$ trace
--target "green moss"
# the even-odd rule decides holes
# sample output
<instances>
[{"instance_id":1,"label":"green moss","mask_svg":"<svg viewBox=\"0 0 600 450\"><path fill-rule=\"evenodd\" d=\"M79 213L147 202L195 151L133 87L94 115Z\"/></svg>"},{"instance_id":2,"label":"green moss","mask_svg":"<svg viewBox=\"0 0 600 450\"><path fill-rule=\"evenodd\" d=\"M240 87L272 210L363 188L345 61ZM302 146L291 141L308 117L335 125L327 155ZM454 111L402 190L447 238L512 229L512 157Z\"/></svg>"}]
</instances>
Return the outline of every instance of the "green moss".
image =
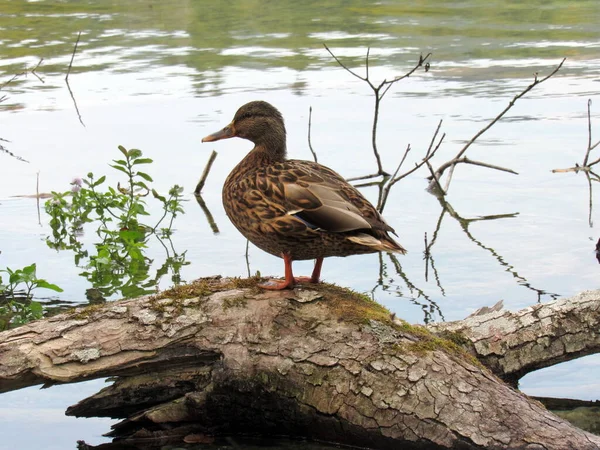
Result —
<instances>
[{"instance_id":1,"label":"green moss","mask_svg":"<svg viewBox=\"0 0 600 450\"><path fill-rule=\"evenodd\" d=\"M88 319L91 315L103 309L105 305L103 304L95 304L74 310L69 317L69 319L82 320Z\"/></svg>"},{"instance_id":2,"label":"green moss","mask_svg":"<svg viewBox=\"0 0 600 450\"><path fill-rule=\"evenodd\" d=\"M467 348L472 346L472 342L465 336L462 333L454 331L449 331L445 330L440 333L439 336L445 339L449 340L462 347L466 347Z\"/></svg>"},{"instance_id":3,"label":"green moss","mask_svg":"<svg viewBox=\"0 0 600 450\"><path fill-rule=\"evenodd\" d=\"M244 295L232 298L224 298L222 306L223 310L226 310L232 308L239 308L244 307L247 305L247 301L246 297Z\"/></svg>"},{"instance_id":4,"label":"green moss","mask_svg":"<svg viewBox=\"0 0 600 450\"><path fill-rule=\"evenodd\" d=\"M258 288L258 284L265 280L261 277L257 275L247 278L243 278L237 277L231 278L229 283L227 283L228 289L235 288L241 289L244 288Z\"/></svg>"},{"instance_id":5,"label":"green moss","mask_svg":"<svg viewBox=\"0 0 600 450\"><path fill-rule=\"evenodd\" d=\"M169 321L170 320L182 314L184 306L183 301L185 298L170 299L167 301L158 301L162 299L159 299L153 296L149 300L149 307L155 312L159 313L163 317L168 316Z\"/></svg>"},{"instance_id":6,"label":"green moss","mask_svg":"<svg viewBox=\"0 0 600 450\"><path fill-rule=\"evenodd\" d=\"M427 331L430 335L426 336L422 336L418 341L402 345L399 350L417 355L423 355L430 352L437 351L441 351L449 355L454 356L475 366L482 368L484 367L480 361L477 358L467 351L465 347L449 339L434 334Z\"/></svg>"},{"instance_id":7,"label":"green moss","mask_svg":"<svg viewBox=\"0 0 600 450\"><path fill-rule=\"evenodd\" d=\"M398 319L394 324L395 329L401 333L406 334L423 339L430 339L434 337L433 333L424 327L420 325L414 325L410 324L402 319Z\"/></svg>"},{"instance_id":8,"label":"green moss","mask_svg":"<svg viewBox=\"0 0 600 450\"><path fill-rule=\"evenodd\" d=\"M402 334L416 338L415 342L395 346L395 351L422 355L428 352L441 351L482 368L484 366L467 350L470 346L470 341L459 333L447 331L436 335L422 325L412 325L401 319L394 320L394 316L384 307L366 295L330 284L323 283L315 286L315 290L323 294L323 298L338 316L342 320L362 325L368 325L373 320L389 326Z\"/></svg>"},{"instance_id":9,"label":"green moss","mask_svg":"<svg viewBox=\"0 0 600 450\"><path fill-rule=\"evenodd\" d=\"M198 297L204 297L210 295L215 292L222 290L221 285L217 284L216 280L203 278L204 279L199 279L187 284L178 285L150 297L150 301L163 299L167 298L172 299L186 299Z\"/></svg>"},{"instance_id":10,"label":"green moss","mask_svg":"<svg viewBox=\"0 0 600 450\"><path fill-rule=\"evenodd\" d=\"M328 283L322 283L315 286L315 290L323 294L323 298L339 317L342 320L358 324L369 324L372 319L389 325L393 325L390 311L366 295Z\"/></svg>"}]
</instances>

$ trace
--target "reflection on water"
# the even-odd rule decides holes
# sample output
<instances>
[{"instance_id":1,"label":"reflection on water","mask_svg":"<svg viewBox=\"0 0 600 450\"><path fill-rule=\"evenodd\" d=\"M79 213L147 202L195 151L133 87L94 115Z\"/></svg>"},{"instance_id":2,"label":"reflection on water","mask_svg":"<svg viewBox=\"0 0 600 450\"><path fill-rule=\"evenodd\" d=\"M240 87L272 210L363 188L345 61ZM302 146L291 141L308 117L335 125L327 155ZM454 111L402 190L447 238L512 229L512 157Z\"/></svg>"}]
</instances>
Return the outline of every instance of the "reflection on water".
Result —
<instances>
[{"instance_id":1,"label":"reflection on water","mask_svg":"<svg viewBox=\"0 0 600 450\"><path fill-rule=\"evenodd\" d=\"M170 67L170 75L191 74L197 93L223 93L229 89L221 73L228 67L267 70L286 68L295 71L318 70L333 63L321 47L324 41L335 47L336 54L348 58L354 66L364 61L364 47L372 46L373 65L406 67L408 61L420 52L434 52L436 77L475 81L521 77L525 68L532 72L566 56L571 62L565 74L594 78L600 69L597 28L600 18L596 0L582 0L574 7L569 2L517 3L469 1L435 2L409 4L399 2L327 1L294 2L290 0L274 2L257 14L258 4L249 0L226 2L179 0L167 2L139 0L115 3L98 0L82 3L51 0L38 2L2 1L0 11L0 76L9 76L44 59L40 72L48 76L46 89L58 88L60 77L66 73L78 33L82 32L79 51L72 68L73 75L95 70L111 73L143 71L151 67ZM34 88L33 79L19 80L20 89Z\"/></svg>"},{"instance_id":2,"label":"reflection on water","mask_svg":"<svg viewBox=\"0 0 600 450\"><path fill-rule=\"evenodd\" d=\"M209 155L198 150L200 137L245 101L262 98L280 106L288 124L290 157L310 159L306 136L309 107L314 107L312 143L321 162L348 177L369 173L374 167L369 148L373 102L367 87L341 70L321 45L325 43L352 69L364 67L366 49L370 47L370 70L374 80L388 79L413 67L421 54L432 53L430 72L417 72L387 97L381 113L380 152L385 161L398 161L410 142L413 149L406 167L418 162L411 155L423 155L436 125L442 118L447 136L435 166L453 154L539 72L546 73L566 56L567 61L556 78L529 96L476 145L488 162L514 168L522 175L510 178L470 168L454 180L450 198L438 199L426 192L425 170L399 182L386 205L386 217L410 252L405 256L374 255L328 260L326 279L373 295L398 315L412 322L462 318L481 306L494 304L503 297L508 309L518 309L538 301L597 287L597 266L591 246L598 238L593 230L592 179L587 186L569 175L553 176L550 170L579 160L586 131L584 101L599 94L600 65L599 12L597 0L516 2L471 0L458 2L345 1L270 2L268 7L251 0L223 2L196 0L107 2L103 0L83 2L0 0L0 134L0 147L33 162L28 166L0 152L0 268L38 262L40 275L65 288L65 302L99 301L92 285L72 271L73 255L51 251L43 243L49 231L43 215L40 227L33 199L9 199L9 195L34 193L36 171L41 169L43 190L59 189L73 177L105 167L107 152L122 141L145 149L158 163L164 183L182 182L190 193ZM247 273L280 274L280 262L246 244L224 215L219 194L226 175L248 146L228 143L215 163L197 207L190 203L171 244L148 247L153 270L165 269L163 262L185 256L190 265L181 267L181 278L189 279L220 273L233 277ZM570 396L595 396L597 391L574 386L571 375L566 375ZM365 187L364 192L375 203L382 195ZM69 67L79 31L82 35L69 73ZM39 435L42 440L52 431L40 425ZM74 99L87 128L80 127ZM18 437L3 443L18 449Z\"/></svg>"}]
</instances>

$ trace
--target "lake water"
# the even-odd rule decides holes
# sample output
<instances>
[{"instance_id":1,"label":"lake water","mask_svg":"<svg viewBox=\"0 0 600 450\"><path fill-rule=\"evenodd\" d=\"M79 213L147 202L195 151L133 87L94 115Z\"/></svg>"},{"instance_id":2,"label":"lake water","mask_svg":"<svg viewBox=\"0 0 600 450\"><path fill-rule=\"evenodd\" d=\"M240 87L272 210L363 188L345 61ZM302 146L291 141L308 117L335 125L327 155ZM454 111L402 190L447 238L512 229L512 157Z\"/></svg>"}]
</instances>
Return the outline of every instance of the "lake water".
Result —
<instances>
[{"instance_id":1,"label":"lake water","mask_svg":"<svg viewBox=\"0 0 600 450\"><path fill-rule=\"evenodd\" d=\"M600 287L594 249L597 238L598 205L594 198L590 217L587 179L580 173L552 174L551 170L581 164L587 145L587 101L591 99L593 141L600 138L600 7L597 1L459 2L344 1L272 2L152 1L105 2L92 0L85 3L52 1L0 1L0 99L0 137L5 148L30 162L25 163L0 152L0 267L18 268L36 262L39 276L64 288L60 301L84 303L89 284L73 261L73 253L50 250L43 241L50 231L44 211L39 222L35 200L13 196L35 194L38 171L41 192L68 190L71 179L91 172L110 175L109 161L118 157L117 145L139 148L156 162L148 170L163 193L176 182L186 188L186 214L176 220L172 247L190 263L180 271L184 281L215 274L246 276L245 241L225 217L219 196L224 178L252 146L241 139L201 145L201 138L227 124L239 106L253 99L265 99L281 110L286 120L290 158L311 159L307 138L309 107L313 107L311 140L320 162L349 177L371 173L377 168L370 148L373 96L367 85L341 69L323 47L324 42L350 67L363 75L366 50L370 47L370 76L375 84L409 71L421 54L432 53L430 71L421 70L393 87L382 102L378 144L386 170L393 171L408 144L412 147L406 168L421 160L439 120L446 137L433 162L434 168L453 157L461 147L533 80L534 72L544 77L566 57L564 65L554 77L534 88L466 153L470 158L514 169L518 176L473 166L458 166L447 199L457 215L444 214L437 199L425 191L427 171L421 170L396 184L384 211L409 253L399 259L401 271L385 255L382 282L378 254L325 260L323 279L372 295L407 321L456 320L502 299L509 310ZM63 418L64 408L101 387L102 381L37 391L37 387L0 395L0 448L72 448L78 438L97 445L111 421ZM600 396L600 357L592 356L527 375L520 384L527 394L595 400ZM219 153L202 194L221 232L216 236L193 199L192 192L212 149ZM283 262L250 246L250 271L282 276ZM64 80L78 33L82 33L68 79L82 122ZM436 235L431 251L435 266L425 273L424 236L430 242ZM164 248L157 244L148 249L157 269L165 260ZM295 263L296 274L310 273L311 262ZM35 67L44 58L36 72L42 81L29 72L2 86L15 75ZM376 202L376 187L362 190ZM159 287L167 288L173 282L165 275ZM497 220L472 220L499 214ZM92 245L92 230L83 238Z\"/></svg>"}]
</instances>

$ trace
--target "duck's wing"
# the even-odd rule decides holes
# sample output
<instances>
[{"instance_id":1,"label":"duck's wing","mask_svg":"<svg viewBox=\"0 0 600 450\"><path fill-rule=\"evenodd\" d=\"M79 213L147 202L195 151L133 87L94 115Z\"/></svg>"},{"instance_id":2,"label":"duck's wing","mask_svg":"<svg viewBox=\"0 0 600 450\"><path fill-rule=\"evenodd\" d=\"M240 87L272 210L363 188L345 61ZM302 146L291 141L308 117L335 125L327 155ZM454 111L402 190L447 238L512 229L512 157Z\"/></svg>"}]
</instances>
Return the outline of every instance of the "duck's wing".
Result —
<instances>
[{"instance_id":1,"label":"duck's wing","mask_svg":"<svg viewBox=\"0 0 600 450\"><path fill-rule=\"evenodd\" d=\"M381 232L394 231L384 220L372 204L363 197L361 193L334 171L322 165L308 161L289 160L272 166L266 171L258 175L256 186L271 204L273 210L278 212L277 222L281 223L282 227L297 231L299 224L293 222L300 222L310 229L332 232L347 232L357 230L376 230Z\"/></svg>"}]
</instances>

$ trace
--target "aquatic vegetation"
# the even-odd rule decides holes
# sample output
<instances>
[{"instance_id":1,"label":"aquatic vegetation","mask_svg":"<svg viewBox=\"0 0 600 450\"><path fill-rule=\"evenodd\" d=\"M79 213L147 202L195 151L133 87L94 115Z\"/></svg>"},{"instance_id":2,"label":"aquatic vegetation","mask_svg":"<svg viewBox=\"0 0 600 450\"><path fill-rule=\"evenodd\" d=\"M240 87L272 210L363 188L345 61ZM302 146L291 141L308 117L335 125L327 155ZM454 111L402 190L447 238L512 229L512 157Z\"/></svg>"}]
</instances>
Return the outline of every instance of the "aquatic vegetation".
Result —
<instances>
[{"instance_id":1,"label":"aquatic vegetation","mask_svg":"<svg viewBox=\"0 0 600 450\"><path fill-rule=\"evenodd\" d=\"M60 287L43 279L37 278L37 268L35 263L20 269L13 270L10 267L0 271L0 331L15 327L36 319L42 318L43 310L41 303L32 300L33 296L33 291L37 289L49 289L58 292L63 292ZM2 273L8 274L8 279L7 284L4 284Z\"/></svg>"},{"instance_id":2,"label":"aquatic vegetation","mask_svg":"<svg viewBox=\"0 0 600 450\"><path fill-rule=\"evenodd\" d=\"M81 273L105 298L119 292L125 297L133 297L154 292L155 287L163 276L171 270L173 283L180 282L180 268L190 263L185 261L185 252L178 255L169 239L173 232L173 221L179 214L183 214L182 199L183 188L175 184L164 197L151 187L152 177L140 168L153 163L152 159L143 157L142 151L118 146L123 158L114 160L110 167L125 175L127 181L122 185L119 181L116 187L108 186L106 175L97 178L91 171L86 177L73 179L70 190L61 193L53 192L53 197L45 203L45 210L51 216L50 224L53 234L46 239L47 246L59 250L73 250L76 265L84 269ZM152 278L149 272L153 261L144 253L152 236L158 240L166 252L165 261ZM100 241L93 243L94 250L86 248L83 241L84 226L89 223L97 224L95 232ZM152 216L147 209L147 197L159 202L162 210L160 217L152 223L148 223Z\"/></svg>"}]
</instances>

